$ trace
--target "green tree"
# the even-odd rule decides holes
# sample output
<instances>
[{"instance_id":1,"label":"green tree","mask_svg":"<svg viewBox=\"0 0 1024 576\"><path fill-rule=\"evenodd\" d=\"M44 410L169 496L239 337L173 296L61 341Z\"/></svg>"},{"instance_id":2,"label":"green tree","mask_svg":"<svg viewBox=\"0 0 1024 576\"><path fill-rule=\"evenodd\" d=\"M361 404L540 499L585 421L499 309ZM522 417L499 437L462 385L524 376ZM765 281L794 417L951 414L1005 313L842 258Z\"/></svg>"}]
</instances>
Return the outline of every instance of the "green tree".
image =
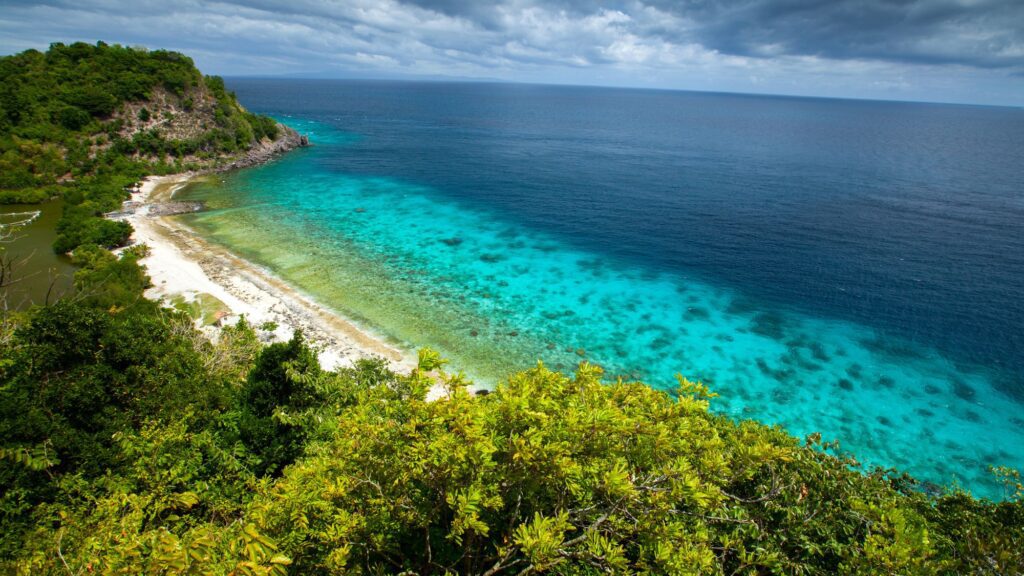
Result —
<instances>
[{"instance_id":1,"label":"green tree","mask_svg":"<svg viewBox=\"0 0 1024 576\"><path fill-rule=\"evenodd\" d=\"M258 354L241 395L241 411L239 425L242 440L259 459L258 470L260 474L277 475L302 452L306 430L295 421L296 415L318 403L321 399L313 383L321 372L316 354L306 345L301 333L297 332L288 343L273 343Z\"/></svg>"},{"instance_id":2,"label":"green tree","mask_svg":"<svg viewBox=\"0 0 1024 576\"><path fill-rule=\"evenodd\" d=\"M168 157L213 165L265 138L274 138L279 134L275 120L245 112L220 78L202 76L189 58L175 52L143 50L100 42L94 45L78 42L69 45L55 43L44 53L33 50L0 58L0 202L42 201L62 194L77 201L68 202L54 250L65 254L86 243L112 248L124 245L132 231L127 224L104 221L102 214L116 209L128 197L123 185L148 174L188 169ZM183 139L170 138L160 126L147 131L124 134L129 110L138 110L135 117L145 125L167 103L181 107L194 117L197 126L216 120L217 127ZM196 109L195 101L215 101L215 115L207 108ZM161 99L152 98L160 90Z\"/></svg>"}]
</instances>

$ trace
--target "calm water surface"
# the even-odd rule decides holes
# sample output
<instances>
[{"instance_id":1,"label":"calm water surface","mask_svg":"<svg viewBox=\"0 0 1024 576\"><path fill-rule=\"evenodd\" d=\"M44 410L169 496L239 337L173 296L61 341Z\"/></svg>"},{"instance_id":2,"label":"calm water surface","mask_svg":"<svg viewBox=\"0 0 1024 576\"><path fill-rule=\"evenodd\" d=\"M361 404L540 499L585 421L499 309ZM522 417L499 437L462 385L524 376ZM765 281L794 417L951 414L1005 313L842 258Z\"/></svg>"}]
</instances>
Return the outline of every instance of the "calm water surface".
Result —
<instances>
[{"instance_id":1,"label":"calm water surface","mask_svg":"<svg viewBox=\"0 0 1024 576\"><path fill-rule=\"evenodd\" d=\"M62 201L52 201L38 205L0 205L0 226L10 231L11 235L0 247L5 257L14 264L10 274L16 281L8 285L0 294L4 304L10 309L21 310L33 305L44 304L70 292L72 287L74 268L67 256L54 254L52 246L56 238L56 224L62 213ZM26 225L11 229L6 226L28 219L35 212L40 213Z\"/></svg>"},{"instance_id":2,"label":"calm water surface","mask_svg":"<svg viewBox=\"0 0 1024 576\"><path fill-rule=\"evenodd\" d=\"M538 360L567 371L585 358L611 373L671 388L676 373L703 380L721 395L714 406L724 414L782 424L797 435L820 430L871 464L899 467L931 482L957 481L982 495L997 496L987 464L1024 465L1024 111L1017 109L522 85L251 80L229 82L246 105L309 133L316 146L262 167L189 188L186 195L207 201L211 211L185 218L201 232L277 272L316 297L406 346L435 346L473 377L491 383Z\"/></svg>"}]
</instances>

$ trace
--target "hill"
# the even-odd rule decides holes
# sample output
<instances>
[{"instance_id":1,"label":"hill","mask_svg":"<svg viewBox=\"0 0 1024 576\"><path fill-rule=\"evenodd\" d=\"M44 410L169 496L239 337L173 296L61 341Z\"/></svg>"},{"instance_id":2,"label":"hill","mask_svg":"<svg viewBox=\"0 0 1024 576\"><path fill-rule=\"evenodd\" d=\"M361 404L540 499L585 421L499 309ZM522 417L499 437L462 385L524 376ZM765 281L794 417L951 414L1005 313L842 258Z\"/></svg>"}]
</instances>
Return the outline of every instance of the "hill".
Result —
<instances>
[{"instance_id":1,"label":"hill","mask_svg":"<svg viewBox=\"0 0 1024 576\"><path fill-rule=\"evenodd\" d=\"M236 166L301 143L294 133L245 111L216 79L202 77L181 54L75 44L3 59L3 134L7 192L63 195L67 208L58 245L74 248L76 292L52 304L0 315L0 574L316 575L359 574L595 575L600 574L859 574L1023 574L1024 489L1015 470L995 470L1007 487L1004 502L980 501L957 487L924 487L896 470L864 469L853 456L815 435L800 440L775 427L713 414L713 392L682 377L671 395L632 381L605 381L600 368L583 362L568 376L538 365L509 378L488 394L472 394L462 375L447 373L438 354L423 349L416 369L407 374L392 373L383 361L363 360L349 368L326 372L300 333L287 342L261 344L274 326L222 326L212 342L201 335L186 310L165 308L142 295L150 280L139 263L146 247L129 247L116 256L102 247L124 240L97 215L124 195L124 184L150 171ZM439 382L447 395L430 401L426 390Z\"/></svg>"},{"instance_id":2,"label":"hill","mask_svg":"<svg viewBox=\"0 0 1024 576\"><path fill-rule=\"evenodd\" d=\"M0 203L31 203L62 197L67 203L54 250L66 253L83 244L97 244L108 248L123 245L131 233L127 224L102 220L102 214L117 209L126 197L125 186L145 175L245 166L304 143L298 134L270 118L247 112L218 77L201 75L190 58L175 52L95 43L53 44L45 53L33 50L0 59Z\"/></svg>"}]
</instances>

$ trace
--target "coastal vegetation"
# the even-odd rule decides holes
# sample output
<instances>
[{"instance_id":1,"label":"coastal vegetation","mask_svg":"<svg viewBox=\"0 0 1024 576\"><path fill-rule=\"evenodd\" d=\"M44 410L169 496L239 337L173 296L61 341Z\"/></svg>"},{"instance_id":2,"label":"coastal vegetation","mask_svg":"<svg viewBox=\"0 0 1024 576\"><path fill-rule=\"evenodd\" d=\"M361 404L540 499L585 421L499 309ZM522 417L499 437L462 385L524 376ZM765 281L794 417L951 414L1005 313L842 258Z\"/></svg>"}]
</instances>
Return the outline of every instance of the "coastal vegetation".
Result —
<instances>
[{"instance_id":1,"label":"coastal vegetation","mask_svg":"<svg viewBox=\"0 0 1024 576\"><path fill-rule=\"evenodd\" d=\"M4 193L64 197L68 207L57 248L71 250L78 265L74 291L56 302L0 317L0 572L16 574L727 574L1017 574L1024 572L1024 489L1015 471L997 470L1007 483L1001 502L976 499L959 487L924 487L896 470L864 469L851 454L815 435L799 440L781 429L713 414L714 393L683 377L672 394L636 382L605 379L600 368L584 362L569 376L539 364L478 395L431 350L420 351L418 367L407 375L391 371L383 360L364 360L335 372L320 368L314 347L298 333L289 341L264 345L264 329L241 322L221 327L212 341L198 331L187 310L162 307L142 294L150 282L139 262L147 249L131 246L115 256L105 248L124 244L129 232L98 217L120 205L126 186L145 173L173 171L222 161L279 128L246 115L218 80L201 77L181 55L78 43L3 59L3 162L21 171ZM198 140L145 136L95 141L109 123L150 123L166 116L158 101L193 111L215 101L210 127L192 122ZM9 98L42 89L37 103ZM440 400L426 399L433 385L445 389Z\"/></svg>"},{"instance_id":2,"label":"coastal vegetation","mask_svg":"<svg viewBox=\"0 0 1024 576\"><path fill-rule=\"evenodd\" d=\"M278 125L273 119L247 112L218 77L201 75L189 58L177 52L78 42L69 45L54 44L45 52L30 50L0 59L0 203L36 203L56 198L65 200L54 250L64 254L81 245L124 246L132 231L128 224L104 219L102 214L119 209L128 196L126 186L149 174L167 174L212 167L279 135Z\"/></svg>"},{"instance_id":3,"label":"coastal vegetation","mask_svg":"<svg viewBox=\"0 0 1024 576\"><path fill-rule=\"evenodd\" d=\"M487 395L472 394L461 375L444 372L442 359L426 350L411 374L395 374L379 360L332 372L320 369L312 347L297 334L291 341L262 346L259 330L242 322L224 327L214 343L195 331L191 317L141 297L147 279L134 248L117 257L95 247L82 256L76 295L8 319L0 335L0 571L25 574L423 574L638 573L663 574L1017 574L1024 570L1024 506L1019 479L1007 471L1008 491L1003 502L980 501L955 488L925 493L912 479L890 470L862 470L853 458L814 435L802 442L779 429L711 414L712 392L683 378L672 395L635 382L603 381L600 368L583 362L571 377L539 365L514 376ZM447 397L428 402L427 390L439 382Z\"/></svg>"}]
</instances>

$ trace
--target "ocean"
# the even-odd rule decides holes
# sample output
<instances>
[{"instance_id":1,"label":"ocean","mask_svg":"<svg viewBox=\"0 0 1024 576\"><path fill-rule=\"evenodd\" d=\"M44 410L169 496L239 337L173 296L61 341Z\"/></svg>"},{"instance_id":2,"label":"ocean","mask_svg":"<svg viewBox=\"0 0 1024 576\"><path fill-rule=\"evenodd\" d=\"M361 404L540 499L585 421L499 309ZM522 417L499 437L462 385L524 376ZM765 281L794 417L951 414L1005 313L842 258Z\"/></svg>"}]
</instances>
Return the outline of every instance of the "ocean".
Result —
<instances>
[{"instance_id":1,"label":"ocean","mask_svg":"<svg viewBox=\"0 0 1024 576\"><path fill-rule=\"evenodd\" d=\"M229 79L228 84L250 110L271 115L309 136L315 145L258 168L230 173L186 189L184 197L206 201L209 211L180 217L204 235L274 272L326 305L406 348L433 346L476 381L490 385L539 361L569 373L583 360L601 365L607 374L673 390L676 373L705 383L720 395L711 406L723 415L781 425L796 435L820 432L866 464L897 468L925 481L963 486L978 495L999 498L1002 489L987 469L991 464L1024 467L1024 109L517 84Z\"/></svg>"}]
</instances>

